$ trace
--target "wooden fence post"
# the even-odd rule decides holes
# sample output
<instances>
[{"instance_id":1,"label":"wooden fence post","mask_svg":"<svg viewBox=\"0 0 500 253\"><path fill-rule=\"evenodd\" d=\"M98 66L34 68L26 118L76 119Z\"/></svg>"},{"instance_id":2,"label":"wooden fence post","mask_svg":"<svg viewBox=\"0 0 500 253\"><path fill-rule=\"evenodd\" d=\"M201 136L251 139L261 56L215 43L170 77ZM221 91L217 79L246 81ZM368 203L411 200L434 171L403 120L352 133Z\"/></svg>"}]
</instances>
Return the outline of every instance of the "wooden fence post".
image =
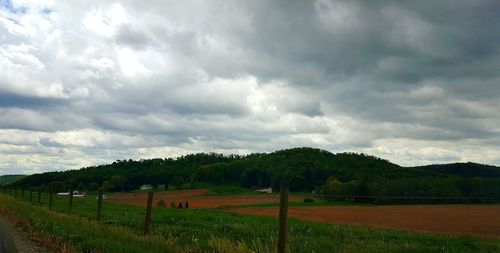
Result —
<instances>
[{"instance_id":1,"label":"wooden fence post","mask_svg":"<svg viewBox=\"0 0 500 253\"><path fill-rule=\"evenodd\" d=\"M151 222L152 204L153 200L153 192L148 192L148 198L146 214L145 221L145 225L144 234L146 235L149 233Z\"/></svg>"},{"instance_id":2,"label":"wooden fence post","mask_svg":"<svg viewBox=\"0 0 500 253\"><path fill-rule=\"evenodd\" d=\"M41 205L41 188L38 188L38 205Z\"/></svg>"},{"instance_id":3,"label":"wooden fence post","mask_svg":"<svg viewBox=\"0 0 500 253\"><path fill-rule=\"evenodd\" d=\"M289 191L288 187L284 184L282 184L280 191L280 200L279 221L279 234L278 249L278 253L285 253L287 237L287 222L288 200L288 191Z\"/></svg>"},{"instance_id":4,"label":"wooden fence post","mask_svg":"<svg viewBox=\"0 0 500 253\"><path fill-rule=\"evenodd\" d=\"M50 211L52 208L52 201L53 195L52 190L49 190L49 203L48 207Z\"/></svg>"},{"instance_id":5,"label":"wooden fence post","mask_svg":"<svg viewBox=\"0 0 500 253\"><path fill-rule=\"evenodd\" d=\"M32 195L33 191L30 187L29 196L29 202L32 203Z\"/></svg>"},{"instance_id":6,"label":"wooden fence post","mask_svg":"<svg viewBox=\"0 0 500 253\"><path fill-rule=\"evenodd\" d=\"M14 190L14 197L17 198L17 186Z\"/></svg>"},{"instance_id":7,"label":"wooden fence post","mask_svg":"<svg viewBox=\"0 0 500 253\"><path fill-rule=\"evenodd\" d=\"M103 192L101 188L98 193L98 201L97 210L96 219L99 220L101 219L102 199L103 201Z\"/></svg>"},{"instance_id":8,"label":"wooden fence post","mask_svg":"<svg viewBox=\"0 0 500 253\"><path fill-rule=\"evenodd\" d=\"M73 202L73 194L74 192L72 188L70 191L69 206L69 212L72 212Z\"/></svg>"}]
</instances>

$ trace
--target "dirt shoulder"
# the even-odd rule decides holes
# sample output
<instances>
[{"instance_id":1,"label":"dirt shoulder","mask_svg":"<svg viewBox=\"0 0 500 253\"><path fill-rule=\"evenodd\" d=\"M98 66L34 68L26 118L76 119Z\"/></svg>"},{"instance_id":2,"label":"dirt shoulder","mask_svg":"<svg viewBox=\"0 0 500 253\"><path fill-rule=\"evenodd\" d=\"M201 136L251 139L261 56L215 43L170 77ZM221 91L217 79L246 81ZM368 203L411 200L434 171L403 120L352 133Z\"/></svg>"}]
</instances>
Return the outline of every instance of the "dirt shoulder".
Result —
<instances>
[{"instance_id":1,"label":"dirt shoulder","mask_svg":"<svg viewBox=\"0 0 500 253\"><path fill-rule=\"evenodd\" d=\"M14 226L6 217L0 216L0 221L1 225L0 228L3 234L4 232L7 237L4 238L11 237L7 239L14 243L18 253L32 253L45 252L45 251L36 246L31 240L27 239L27 236L21 231L17 230ZM15 250L11 252L16 252ZM15 246L13 245L8 247Z\"/></svg>"}]
</instances>

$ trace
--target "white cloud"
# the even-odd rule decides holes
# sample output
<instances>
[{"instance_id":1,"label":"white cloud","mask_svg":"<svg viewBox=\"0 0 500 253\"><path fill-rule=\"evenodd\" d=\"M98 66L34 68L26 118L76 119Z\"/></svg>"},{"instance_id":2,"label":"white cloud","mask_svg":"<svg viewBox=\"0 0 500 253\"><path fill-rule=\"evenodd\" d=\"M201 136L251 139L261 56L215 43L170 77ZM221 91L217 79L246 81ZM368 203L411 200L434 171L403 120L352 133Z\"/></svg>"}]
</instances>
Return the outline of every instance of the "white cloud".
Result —
<instances>
[{"instance_id":1,"label":"white cloud","mask_svg":"<svg viewBox=\"0 0 500 253\"><path fill-rule=\"evenodd\" d=\"M100 35L104 37L109 37L113 36L118 26L126 22L127 15L126 11L122 5L118 3L114 3L109 6L99 6L102 8L95 8L88 12L83 20L83 23L87 29Z\"/></svg>"},{"instance_id":2,"label":"white cloud","mask_svg":"<svg viewBox=\"0 0 500 253\"><path fill-rule=\"evenodd\" d=\"M500 162L499 144L500 122L498 33L498 15L492 11L495 1L463 3L436 3L436 7L428 8L419 2L389 3L381 1L367 3L328 0L288 2L213 2L195 1L142 3L135 1L55 1L13 1L13 9L0 7L0 173L29 172L72 168L130 158L176 156L190 152L207 151L244 153L266 151L297 146L314 146L336 152L349 151L367 152L406 165L469 160L488 163Z\"/></svg>"}]
</instances>

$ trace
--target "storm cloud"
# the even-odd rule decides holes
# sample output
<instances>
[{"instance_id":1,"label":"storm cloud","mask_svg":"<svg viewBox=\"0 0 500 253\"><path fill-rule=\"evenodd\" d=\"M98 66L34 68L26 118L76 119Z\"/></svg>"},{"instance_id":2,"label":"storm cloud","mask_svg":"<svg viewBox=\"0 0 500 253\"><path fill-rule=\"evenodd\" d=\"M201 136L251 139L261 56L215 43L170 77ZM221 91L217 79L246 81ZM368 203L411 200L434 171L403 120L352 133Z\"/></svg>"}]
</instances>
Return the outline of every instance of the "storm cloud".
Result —
<instances>
[{"instance_id":1,"label":"storm cloud","mask_svg":"<svg viewBox=\"0 0 500 253\"><path fill-rule=\"evenodd\" d=\"M150 1L143 3L136 1L5 1L0 1L0 174L26 173L77 168L131 158L172 157L194 152L251 153L301 146L312 146L335 152L351 151L369 153L403 165L468 161L500 165L500 4L494 0L466 1L342 1L326 0L304 1Z\"/></svg>"}]
</instances>

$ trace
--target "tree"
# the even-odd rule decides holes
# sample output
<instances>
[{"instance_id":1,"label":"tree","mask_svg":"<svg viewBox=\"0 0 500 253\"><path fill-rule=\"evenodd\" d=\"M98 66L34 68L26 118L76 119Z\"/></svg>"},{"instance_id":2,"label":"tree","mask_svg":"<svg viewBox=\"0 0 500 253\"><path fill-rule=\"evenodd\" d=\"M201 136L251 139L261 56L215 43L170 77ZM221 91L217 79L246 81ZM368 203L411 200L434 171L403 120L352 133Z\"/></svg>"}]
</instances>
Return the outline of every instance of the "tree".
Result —
<instances>
[{"instance_id":1,"label":"tree","mask_svg":"<svg viewBox=\"0 0 500 253\"><path fill-rule=\"evenodd\" d=\"M97 191L99 189L99 185L97 183L93 182L92 182L90 183L89 183L87 187L89 191Z\"/></svg>"},{"instance_id":2,"label":"tree","mask_svg":"<svg viewBox=\"0 0 500 253\"><path fill-rule=\"evenodd\" d=\"M102 183L102 187L103 191L109 191L109 190L111 187L111 185L109 181L105 181Z\"/></svg>"},{"instance_id":3,"label":"tree","mask_svg":"<svg viewBox=\"0 0 500 253\"><path fill-rule=\"evenodd\" d=\"M341 193L343 184L335 177L332 176L328 178L324 187L324 192L328 194L339 194Z\"/></svg>"},{"instance_id":4,"label":"tree","mask_svg":"<svg viewBox=\"0 0 500 253\"><path fill-rule=\"evenodd\" d=\"M260 175L260 171L256 169L252 168L250 168L245 170L244 170L241 176L240 177L240 182L241 186L246 187L257 186L259 179Z\"/></svg>"},{"instance_id":5,"label":"tree","mask_svg":"<svg viewBox=\"0 0 500 253\"><path fill-rule=\"evenodd\" d=\"M69 190L66 188L68 187L64 182L58 181L54 181L52 182L51 182L47 185L49 190L49 191L54 192L61 192Z\"/></svg>"},{"instance_id":6,"label":"tree","mask_svg":"<svg viewBox=\"0 0 500 253\"><path fill-rule=\"evenodd\" d=\"M124 186L125 178L122 176L121 176L116 175L112 176L109 182L110 184L110 190L113 191L122 191Z\"/></svg>"}]
</instances>

